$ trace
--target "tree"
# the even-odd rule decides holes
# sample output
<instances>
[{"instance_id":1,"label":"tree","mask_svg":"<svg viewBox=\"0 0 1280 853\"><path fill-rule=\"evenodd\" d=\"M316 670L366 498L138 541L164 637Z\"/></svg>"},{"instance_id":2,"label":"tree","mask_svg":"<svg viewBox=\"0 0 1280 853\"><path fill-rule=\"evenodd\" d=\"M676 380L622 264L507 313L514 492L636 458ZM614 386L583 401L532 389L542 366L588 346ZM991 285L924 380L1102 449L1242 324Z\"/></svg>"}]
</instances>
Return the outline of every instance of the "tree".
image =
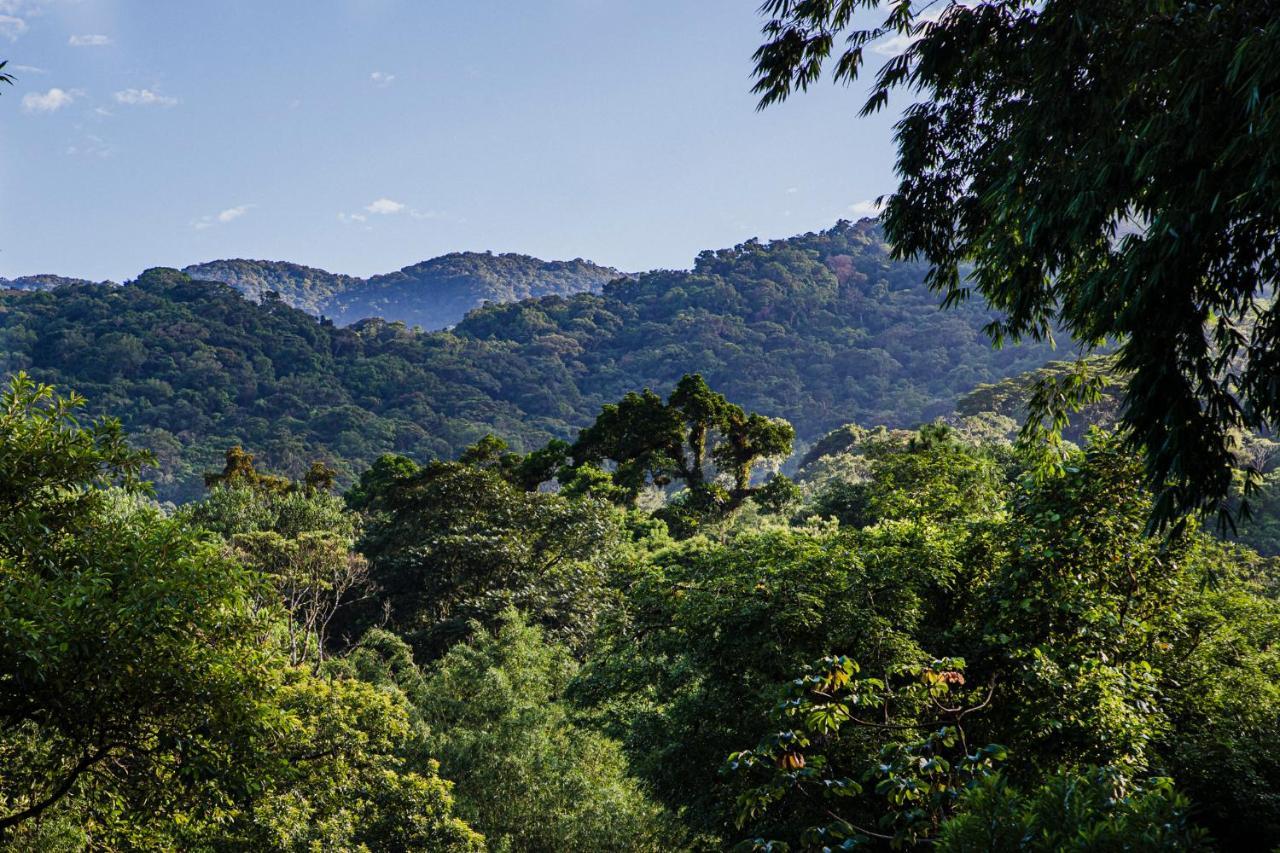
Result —
<instances>
[{"instance_id":1,"label":"tree","mask_svg":"<svg viewBox=\"0 0 1280 853\"><path fill-rule=\"evenodd\" d=\"M650 784L658 797L699 833L727 840L735 837L736 789L715 783L725 755L768 733L766 712L777 702L779 692L805 663L836 648L858 650L867 669L877 672L924 657L909 633L919 617L919 586L935 561L867 558L849 536L829 527L795 530L772 526L743 533L721 544L699 536L660 551L637 570L627 589L626 612L602 649L589 660L574 689L576 699L600 713L607 731L623 740L635 771ZM872 761L876 749L868 747L860 760Z\"/></svg>"},{"instance_id":2,"label":"tree","mask_svg":"<svg viewBox=\"0 0 1280 853\"><path fill-rule=\"evenodd\" d=\"M1150 521L1159 527L1188 511L1224 509L1232 485L1234 431L1267 429L1280 415L1280 303L1258 300L1276 285L1280 270L1275 234L1280 224L1280 170L1271 154L1280 144L1280 20L1272 3L1237 0L1222 3L994 0L921 4L912 0L766 0L765 43L754 56L762 107L815 83L833 52L835 79L849 83L860 76L869 44L887 36L907 44L879 70L863 114L885 108L894 90L924 93L896 125L899 185L885 205L882 223L898 257L922 257L931 264L928 283L954 305L975 290L1004 315L989 327L995 339L1049 339L1057 327L1071 334L1085 351L1115 340L1127 392L1122 418L1130 443L1143 448L1147 480L1158 493ZM1090 382L1078 377L1040 398L1039 416L1058 420L1064 407L1088 398ZM882 25L861 30L854 13L885 7Z\"/></svg>"},{"instance_id":3,"label":"tree","mask_svg":"<svg viewBox=\"0 0 1280 853\"><path fill-rule=\"evenodd\" d=\"M289 662L296 665L310 663L317 671L331 645L330 626L341 609L352 604L368 587L368 563L362 556L351 551L351 541L331 532L304 532L293 538L287 538L272 530L237 535L232 541L234 553L247 565L266 574L274 584L276 594L288 614L286 625Z\"/></svg>"},{"instance_id":4,"label":"tree","mask_svg":"<svg viewBox=\"0 0 1280 853\"><path fill-rule=\"evenodd\" d=\"M254 732L269 655L255 640L265 625L253 606L253 579L200 535L141 500L136 475L147 456L128 449L117 421L98 421L83 427L74 419L79 397L62 397L18 374L0 399L0 732L4 767L0 834L20 826L89 786L103 815L131 806L163 812L199 792L205 784L237 779L233 752ZM114 482L120 491L102 488Z\"/></svg>"},{"instance_id":5,"label":"tree","mask_svg":"<svg viewBox=\"0 0 1280 853\"><path fill-rule=\"evenodd\" d=\"M746 412L711 389L699 374L684 375L666 402L647 389L640 393L631 392L616 404L606 404L594 424L583 430L570 451L575 466L613 464L613 481L633 503L646 484L663 488L678 480L687 486L690 506L697 511L719 506L726 510L735 508L753 494L752 471L761 460L789 455L796 435L789 422ZM727 492L714 481L719 472L730 477L731 487ZM717 470L708 475L708 460L714 460Z\"/></svg>"},{"instance_id":6,"label":"tree","mask_svg":"<svg viewBox=\"0 0 1280 853\"><path fill-rule=\"evenodd\" d=\"M426 733L406 695L388 685L371 683L353 675L340 659L314 678L306 668L292 667L283 670L272 699L281 716L279 730L255 743L243 756L254 793L221 821L216 816L190 815L194 830L177 834L176 849L247 849L296 851L329 850L472 853L485 849L481 836L454 814L453 785L439 777L436 764L419 756Z\"/></svg>"},{"instance_id":7,"label":"tree","mask_svg":"<svg viewBox=\"0 0 1280 853\"><path fill-rule=\"evenodd\" d=\"M453 815L449 786L417 752L407 699L342 671L313 673L314 667L292 665L279 646L278 607L262 607L261 580L183 513L167 516L147 500L136 476L147 455L128 449L117 421L77 422L78 397L63 397L19 374L0 398L0 842L16 849L311 849L476 851L482 839ZM321 495L240 488L272 501L319 500ZM256 518L233 511L230 519Z\"/></svg>"},{"instance_id":8,"label":"tree","mask_svg":"<svg viewBox=\"0 0 1280 853\"><path fill-rule=\"evenodd\" d=\"M272 581L263 598L269 605L282 604L289 618L283 623L287 634L287 652L291 664L310 663L315 669L332 649L330 626L338 612L370 594L367 561L352 550L359 528L359 516L345 507L342 499L328 492L332 471L322 463L314 463L301 483L255 471L251 457L236 447L228 453L227 473L215 481L203 501L182 507L178 516L224 537L234 558Z\"/></svg>"},{"instance_id":9,"label":"tree","mask_svg":"<svg viewBox=\"0 0 1280 853\"><path fill-rule=\"evenodd\" d=\"M221 484L232 486L243 486L267 492L284 492L293 486L287 479L258 472L254 465L254 456L237 444L226 451L224 468L222 472L209 472L204 475L205 486L210 489ZM328 477L330 484L332 480L325 471L314 466L308 472L308 486L313 478L317 478L317 483L323 482L323 478Z\"/></svg>"},{"instance_id":10,"label":"tree","mask_svg":"<svg viewBox=\"0 0 1280 853\"><path fill-rule=\"evenodd\" d=\"M611 598L606 576L623 535L618 510L594 499L571 500L556 494L526 491L508 482L494 468L450 462L409 469L389 460L360 481L359 500L371 509L359 549L367 558L384 612L368 606L356 624L365 628L381 619L408 638L422 659L432 659L469 634L473 620L490 626L508 606L516 606L537 624L577 649L586 641Z\"/></svg>"},{"instance_id":11,"label":"tree","mask_svg":"<svg viewBox=\"0 0 1280 853\"><path fill-rule=\"evenodd\" d=\"M679 831L627 773L627 764L618 743L574 722L562 695L577 666L566 649L551 642L511 610L503 613L494 633L478 629L468 643L457 645L442 659L422 694L424 717L430 728L432 752L440 757L443 774L458 781L455 791L460 811L498 849L533 850L651 851L681 849Z\"/></svg>"}]
</instances>

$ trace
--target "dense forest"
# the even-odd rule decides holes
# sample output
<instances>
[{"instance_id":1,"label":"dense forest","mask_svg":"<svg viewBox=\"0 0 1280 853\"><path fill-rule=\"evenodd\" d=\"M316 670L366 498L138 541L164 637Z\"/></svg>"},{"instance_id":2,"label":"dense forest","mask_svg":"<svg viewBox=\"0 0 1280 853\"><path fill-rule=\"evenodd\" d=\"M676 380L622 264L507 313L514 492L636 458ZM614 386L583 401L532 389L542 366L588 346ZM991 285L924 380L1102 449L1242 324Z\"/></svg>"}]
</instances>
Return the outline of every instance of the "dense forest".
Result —
<instances>
[{"instance_id":1,"label":"dense forest","mask_svg":"<svg viewBox=\"0 0 1280 853\"><path fill-rule=\"evenodd\" d=\"M765 0L754 87L763 108L808 90L825 73L849 84L881 53L864 114L912 97L894 126L897 184L878 221L700 254L692 269L619 276L578 260L554 269L521 256L454 255L365 282L292 265L231 261L203 270L152 269L119 286L36 276L0 288L0 847L16 850L547 853L558 851L1094 853L1280 849L1280 301L1280 21L1269 4L1066 0ZM408 315L430 289L456 294L441 330ZM53 89L23 107L51 113L86 93ZM1053 361L1053 338L1071 339L1074 359ZM71 36L70 46L111 43L107 36Z\"/></svg>"},{"instance_id":2,"label":"dense forest","mask_svg":"<svg viewBox=\"0 0 1280 853\"><path fill-rule=\"evenodd\" d=\"M149 501L138 477L146 463L114 421L77 418L79 402L17 375L0 403L0 653L4 660L0 836L14 849L367 850L937 849L942 851L1268 849L1279 843L1280 618L1274 562L1200 532L1194 523L1169 537L1142 532L1153 505L1136 459L1115 436L1095 427L1056 477L1037 477L1036 453L938 424L911 431L844 427L814 446L797 479L755 475L793 450L792 427L735 405L696 376L685 376L668 397L633 392L604 407L579 438L520 455L491 435L448 462L382 456L339 498L330 468L317 462L300 481L277 476L234 447L199 499L167 512Z\"/></svg>"},{"instance_id":3,"label":"dense forest","mask_svg":"<svg viewBox=\"0 0 1280 853\"><path fill-rule=\"evenodd\" d=\"M121 417L134 440L154 453L160 466L153 474L161 496L181 500L199 496L203 476L232 444L245 446L270 468L298 478L313 459L326 459L345 484L382 453L398 452L416 459L450 458L490 431L529 451L552 438L571 438L604 404L638 388L668 392L684 372L697 372L743 406L791 421L804 442L846 423L908 427L950 412L958 396L976 386L1043 365L1051 351L1042 344L993 350L982 329L992 316L976 303L938 312L937 299L923 284L924 266L891 260L875 223L865 221L769 244L753 242L699 256L693 270L652 272L610 283L601 294L554 296L477 309L451 331L426 334L373 318L344 328L315 318L270 296L253 303L225 285L197 281L175 270L151 270L122 287L71 286L45 292L0 292L0 366L84 393L94 410Z\"/></svg>"},{"instance_id":4,"label":"dense forest","mask_svg":"<svg viewBox=\"0 0 1280 853\"><path fill-rule=\"evenodd\" d=\"M195 279L225 282L257 302L271 291L287 304L343 325L374 317L431 330L444 329L458 323L467 312L490 302L503 303L550 295L568 296L584 292L599 292L605 284L624 275L617 270L579 259L571 261L544 261L524 255L467 252L450 254L405 267L397 272L362 279L286 262L247 260L222 260L188 266L182 271Z\"/></svg>"}]
</instances>

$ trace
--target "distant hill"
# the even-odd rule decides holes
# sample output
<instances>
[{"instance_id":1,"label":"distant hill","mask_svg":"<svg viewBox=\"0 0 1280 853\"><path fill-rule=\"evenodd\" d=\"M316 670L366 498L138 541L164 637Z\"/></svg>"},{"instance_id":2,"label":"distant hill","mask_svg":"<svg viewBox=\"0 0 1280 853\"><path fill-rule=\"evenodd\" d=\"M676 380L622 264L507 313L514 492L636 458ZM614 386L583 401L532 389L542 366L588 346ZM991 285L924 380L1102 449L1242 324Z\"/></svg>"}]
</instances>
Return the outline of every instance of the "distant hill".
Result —
<instances>
[{"instance_id":1,"label":"distant hill","mask_svg":"<svg viewBox=\"0 0 1280 853\"><path fill-rule=\"evenodd\" d=\"M227 285L193 279L179 270L151 270L122 287L70 286L35 292L0 291L0 370L21 370L86 395L95 411L118 415L139 442L159 456L158 488L164 497L185 500L201 492L200 473L215 466L226 447L240 442L268 467L297 476L312 459L325 458L338 468L344 482L379 455L392 450L422 459L451 455L491 430L525 450L575 433L626 391L646 387L665 394L685 372L701 372L712 386L747 409L792 420L802 440L812 441L844 423L906 427L947 414L968 389L1041 366L1052 354L1044 345L993 349L982 330L992 314L976 301L945 312L923 283L925 266L892 260L876 224L866 221L770 243L755 242L700 254L691 271L657 271L614 281L597 293L545 296L475 309L450 331L418 333L402 324L368 319L340 328L277 300L249 301ZM407 270L388 290L419 281ZM507 256L458 256L495 264Z\"/></svg>"},{"instance_id":2,"label":"distant hill","mask_svg":"<svg viewBox=\"0 0 1280 853\"><path fill-rule=\"evenodd\" d=\"M183 271L194 279L226 283L253 301L261 301L265 293L273 290L289 305L315 315L324 313L329 302L337 293L364 283L361 279L288 262L276 261L234 259L215 261L188 266Z\"/></svg>"},{"instance_id":3,"label":"distant hill","mask_svg":"<svg viewBox=\"0 0 1280 853\"><path fill-rule=\"evenodd\" d=\"M453 253L404 268L397 272L362 279L286 262L246 260L223 260L189 266L182 271L194 278L225 283L258 302L268 290L276 292L286 304L345 325L373 316L431 330L446 328L459 322L467 312L488 302L502 303L549 295L567 296L583 292L599 292L606 283L624 275L617 270L579 259L571 261L544 261L523 254Z\"/></svg>"},{"instance_id":4,"label":"distant hill","mask_svg":"<svg viewBox=\"0 0 1280 853\"><path fill-rule=\"evenodd\" d=\"M97 283L84 279L72 278L50 274L38 274L29 276L24 276L12 279L0 278L0 290L25 290L30 291L49 290L59 287L70 285L83 285L98 284L114 286L114 282L106 281Z\"/></svg>"}]
</instances>

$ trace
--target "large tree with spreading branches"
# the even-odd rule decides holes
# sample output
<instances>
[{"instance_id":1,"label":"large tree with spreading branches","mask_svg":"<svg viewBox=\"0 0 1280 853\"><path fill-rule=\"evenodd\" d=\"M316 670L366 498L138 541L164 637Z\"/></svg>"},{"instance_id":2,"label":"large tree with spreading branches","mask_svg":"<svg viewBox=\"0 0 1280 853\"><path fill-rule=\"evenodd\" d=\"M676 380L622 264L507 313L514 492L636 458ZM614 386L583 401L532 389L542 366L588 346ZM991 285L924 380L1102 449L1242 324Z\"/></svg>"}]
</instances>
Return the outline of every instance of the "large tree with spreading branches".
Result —
<instances>
[{"instance_id":1,"label":"large tree with spreading branches","mask_svg":"<svg viewBox=\"0 0 1280 853\"><path fill-rule=\"evenodd\" d=\"M1270 430L1280 415L1280 305L1269 299L1280 271L1280 159L1280 4L1271 0L1131 0L932 0L766 0L765 42L756 54L756 90L764 107L815 84L829 65L837 81L850 82L862 76L872 48L900 49L878 69L863 114L885 109L895 91L912 97L896 127L898 189L885 199L882 223L899 257L922 257L933 265L928 282L954 304L976 291L1002 314L989 328L996 341L1068 334L1086 351L1113 342L1128 380L1122 424L1145 455L1147 477L1160 493L1151 520L1158 527L1191 511L1223 509L1233 485L1237 437L1243 430ZM1028 434L1090 391L1084 369L1066 382L1040 389Z\"/></svg>"}]
</instances>

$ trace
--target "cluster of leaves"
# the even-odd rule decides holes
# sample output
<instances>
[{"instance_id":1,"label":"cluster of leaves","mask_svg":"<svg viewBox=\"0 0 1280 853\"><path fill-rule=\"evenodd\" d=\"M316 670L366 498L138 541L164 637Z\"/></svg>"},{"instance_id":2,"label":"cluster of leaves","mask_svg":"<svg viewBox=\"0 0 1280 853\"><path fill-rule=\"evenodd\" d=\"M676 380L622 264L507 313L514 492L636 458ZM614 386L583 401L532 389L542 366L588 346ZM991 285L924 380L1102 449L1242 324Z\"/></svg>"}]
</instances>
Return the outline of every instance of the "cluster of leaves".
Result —
<instances>
[{"instance_id":1,"label":"cluster of leaves","mask_svg":"<svg viewBox=\"0 0 1280 853\"><path fill-rule=\"evenodd\" d=\"M382 454L399 453L418 460L450 459L491 431L526 452L554 438L570 440L607 404L645 386L667 395L684 374L695 372L744 409L788 419L805 441L850 421L905 427L947 412L960 392L1042 364L1049 350L1041 346L991 351L981 330L993 315L974 306L939 313L920 264L893 261L876 225L865 221L769 244L750 242L729 250L702 253L692 271L660 271L610 283L598 294L554 296L476 309L452 331L422 334L397 323L365 320L343 329L269 298L255 304L224 285L197 281L174 270L151 270L123 287L68 285L44 292L0 291L0 367L85 393L94 412L121 417L134 441L154 452L156 490L162 498L186 502L202 495L202 474L220 464L225 448L240 444L272 470L299 479L313 459L326 459L344 486Z\"/></svg>"},{"instance_id":2,"label":"cluster of leaves","mask_svg":"<svg viewBox=\"0 0 1280 853\"><path fill-rule=\"evenodd\" d=\"M989 704L994 687L985 691L985 697L966 705L963 660L947 659L897 667L888 674L892 682L873 677L856 678L860 667L844 656L823 658L792 683L771 716L787 728L767 734L754 749L729 754L724 770L731 773L764 772L767 781L740 794L737 825L757 824L763 815L792 799L788 812L806 811L816 805L830 821L802 831L799 842L807 848L848 848L880 838L900 847L933 840L966 791L989 774L1006 756L1006 749L996 743L971 749L963 730L964 718ZM863 781L830 775L827 757L814 749L834 746L847 724L875 730L920 730L916 739L891 742L882 747L877 763L863 775ZM832 801L862 794L868 787L887 802L876 829L861 828L840 815ZM759 838L739 844L740 849L780 849L778 842Z\"/></svg>"}]
</instances>

